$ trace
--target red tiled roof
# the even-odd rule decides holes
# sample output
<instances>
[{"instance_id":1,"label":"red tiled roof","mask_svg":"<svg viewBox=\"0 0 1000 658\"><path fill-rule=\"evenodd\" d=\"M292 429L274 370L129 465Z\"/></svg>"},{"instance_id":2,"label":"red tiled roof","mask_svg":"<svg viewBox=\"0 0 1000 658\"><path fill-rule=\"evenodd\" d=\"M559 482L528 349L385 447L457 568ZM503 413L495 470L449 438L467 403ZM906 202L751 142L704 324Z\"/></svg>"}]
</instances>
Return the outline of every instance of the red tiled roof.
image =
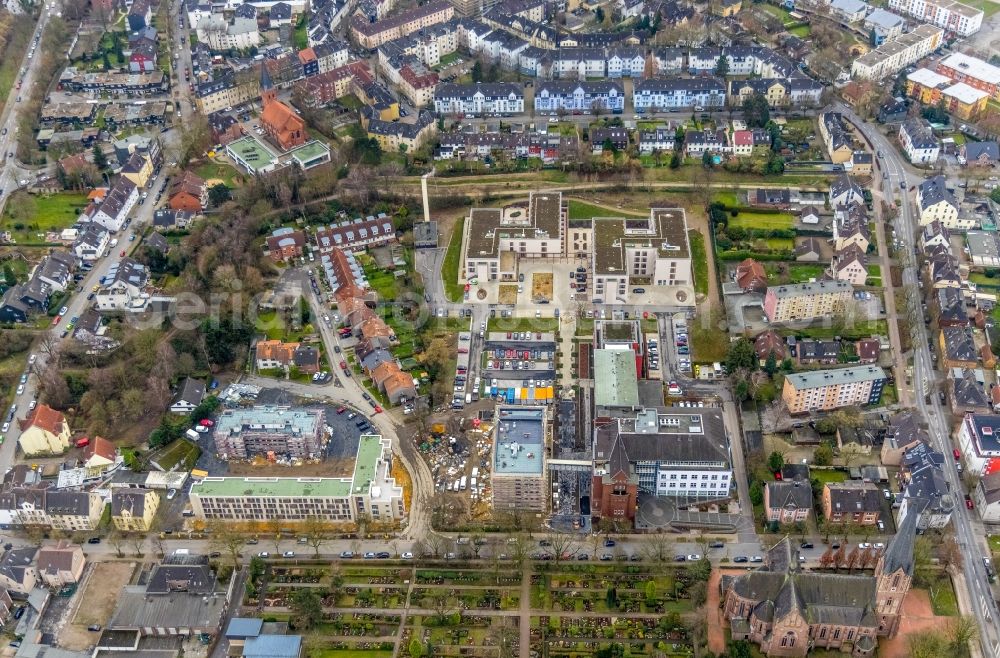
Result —
<instances>
[{"instance_id":1,"label":"red tiled roof","mask_svg":"<svg viewBox=\"0 0 1000 658\"><path fill-rule=\"evenodd\" d=\"M111 442L101 437L96 436L87 447L84 453L85 459L88 460L95 454L109 461L114 462L116 457L116 448Z\"/></svg>"},{"instance_id":2,"label":"red tiled roof","mask_svg":"<svg viewBox=\"0 0 1000 658\"><path fill-rule=\"evenodd\" d=\"M40 404L28 418L21 422L21 426L22 432L33 426L38 427L52 434L60 434L65 426L65 417L59 412L44 404Z\"/></svg>"}]
</instances>

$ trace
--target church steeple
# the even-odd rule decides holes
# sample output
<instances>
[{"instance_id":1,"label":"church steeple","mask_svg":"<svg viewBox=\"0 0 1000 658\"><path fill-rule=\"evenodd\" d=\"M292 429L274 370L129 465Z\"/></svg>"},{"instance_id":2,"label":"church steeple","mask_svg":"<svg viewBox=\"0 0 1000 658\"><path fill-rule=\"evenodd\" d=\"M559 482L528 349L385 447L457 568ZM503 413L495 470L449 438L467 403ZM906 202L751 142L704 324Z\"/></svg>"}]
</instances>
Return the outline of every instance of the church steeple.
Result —
<instances>
[{"instance_id":1,"label":"church steeple","mask_svg":"<svg viewBox=\"0 0 1000 658\"><path fill-rule=\"evenodd\" d=\"M276 92L265 61L261 63L260 88L260 92L262 107L266 107L270 103L276 99Z\"/></svg>"}]
</instances>

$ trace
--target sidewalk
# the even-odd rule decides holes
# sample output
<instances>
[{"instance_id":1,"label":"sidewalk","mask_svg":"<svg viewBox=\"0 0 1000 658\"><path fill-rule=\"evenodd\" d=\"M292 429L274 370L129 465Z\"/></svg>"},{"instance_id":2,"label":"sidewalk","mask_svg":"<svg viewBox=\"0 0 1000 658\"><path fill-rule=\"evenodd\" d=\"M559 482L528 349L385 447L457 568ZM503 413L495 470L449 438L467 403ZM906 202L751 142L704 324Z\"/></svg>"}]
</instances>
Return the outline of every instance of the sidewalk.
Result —
<instances>
[{"instance_id":1,"label":"sidewalk","mask_svg":"<svg viewBox=\"0 0 1000 658\"><path fill-rule=\"evenodd\" d=\"M974 616L973 603L963 576L961 573L955 573L953 569L949 569L948 572L954 587L960 614L970 616ZM971 658L983 658L983 656L980 642L974 641L970 643L970 654Z\"/></svg>"}]
</instances>

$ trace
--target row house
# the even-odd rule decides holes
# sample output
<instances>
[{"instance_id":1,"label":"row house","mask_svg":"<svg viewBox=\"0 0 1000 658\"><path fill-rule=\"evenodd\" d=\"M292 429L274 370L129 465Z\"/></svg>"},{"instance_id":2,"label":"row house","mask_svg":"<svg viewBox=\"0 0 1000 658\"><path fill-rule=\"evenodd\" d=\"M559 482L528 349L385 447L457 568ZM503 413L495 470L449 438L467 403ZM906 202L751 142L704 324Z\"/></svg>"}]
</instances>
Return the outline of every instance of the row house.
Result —
<instances>
[{"instance_id":1,"label":"row house","mask_svg":"<svg viewBox=\"0 0 1000 658\"><path fill-rule=\"evenodd\" d=\"M900 124L898 135L899 142L910 162L916 164L932 164L937 161L940 151L940 145L929 122L921 117L911 117Z\"/></svg>"},{"instance_id":2,"label":"row house","mask_svg":"<svg viewBox=\"0 0 1000 658\"><path fill-rule=\"evenodd\" d=\"M100 225L112 232L116 232L121 229L129 214L138 202L139 198L139 189L130 179L120 175L99 205L91 205L85 210L81 220L89 221Z\"/></svg>"},{"instance_id":3,"label":"row house","mask_svg":"<svg viewBox=\"0 0 1000 658\"><path fill-rule=\"evenodd\" d=\"M560 49L553 58L552 73L552 78L569 78L583 80L590 78L602 78L607 76L607 54L604 49L592 48L569 47Z\"/></svg>"},{"instance_id":4,"label":"row house","mask_svg":"<svg viewBox=\"0 0 1000 658\"><path fill-rule=\"evenodd\" d=\"M820 83L804 76L797 76L792 78L784 79L761 78L730 82L730 105L741 105L743 101L758 93L764 96L771 107L818 105L824 88Z\"/></svg>"},{"instance_id":5,"label":"row house","mask_svg":"<svg viewBox=\"0 0 1000 658\"><path fill-rule=\"evenodd\" d=\"M687 131L685 134L685 141L684 146L686 157L700 157L705 153L721 154L730 152L730 148L727 135L724 130Z\"/></svg>"},{"instance_id":6,"label":"row house","mask_svg":"<svg viewBox=\"0 0 1000 658\"><path fill-rule=\"evenodd\" d=\"M653 130L644 130L639 132L639 153L647 155L651 154L656 151L664 152L674 150L676 144L677 134L676 130L667 126L658 126Z\"/></svg>"},{"instance_id":7,"label":"row house","mask_svg":"<svg viewBox=\"0 0 1000 658\"><path fill-rule=\"evenodd\" d=\"M633 103L637 113L651 112L681 108L687 109L696 107L709 108L720 108L724 106L726 97L726 87L721 79L709 76L694 78L654 78L646 79L634 84Z\"/></svg>"},{"instance_id":8,"label":"row house","mask_svg":"<svg viewBox=\"0 0 1000 658\"><path fill-rule=\"evenodd\" d=\"M636 80L645 74L646 60L643 48L635 47L622 46L609 49L607 61L607 77L614 78L630 77Z\"/></svg>"},{"instance_id":9,"label":"row house","mask_svg":"<svg viewBox=\"0 0 1000 658\"><path fill-rule=\"evenodd\" d=\"M547 81L538 84L535 90L535 112L555 114L561 110L576 113L588 113L598 110L620 114L624 108L624 89L620 82L608 81L574 82L562 81Z\"/></svg>"},{"instance_id":10,"label":"row house","mask_svg":"<svg viewBox=\"0 0 1000 658\"><path fill-rule=\"evenodd\" d=\"M524 94L521 86L513 83L478 83L474 84L445 84L438 86L435 92L434 107L436 113L441 114L493 115L505 115L520 114L524 112Z\"/></svg>"}]
</instances>

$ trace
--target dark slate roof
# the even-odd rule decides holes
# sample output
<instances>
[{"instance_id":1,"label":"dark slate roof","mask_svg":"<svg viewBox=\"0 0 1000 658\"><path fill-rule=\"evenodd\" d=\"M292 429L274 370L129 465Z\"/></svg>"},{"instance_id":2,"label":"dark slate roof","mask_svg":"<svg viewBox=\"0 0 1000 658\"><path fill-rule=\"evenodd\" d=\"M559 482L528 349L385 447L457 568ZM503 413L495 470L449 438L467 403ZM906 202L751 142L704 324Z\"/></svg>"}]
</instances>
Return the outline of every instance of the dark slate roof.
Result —
<instances>
[{"instance_id":1,"label":"dark slate roof","mask_svg":"<svg viewBox=\"0 0 1000 658\"><path fill-rule=\"evenodd\" d=\"M965 146L965 156L968 161L977 160L983 155L987 156L989 160L996 161L1000 158L1000 149L997 142L993 141L985 142L967 142Z\"/></svg>"},{"instance_id":2,"label":"dark slate roof","mask_svg":"<svg viewBox=\"0 0 1000 658\"><path fill-rule=\"evenodd\" d=\"M599 458L604 455L610 457L617 438L621 437L629 462L642 462L673 461L708 463L722 462L727 469L730 462L728 444L721 414L715 409L702 408L695 414L674 414L678 416L699 415L703 433L687 434L677 431L666 433L642 433L634 431L635 419L622 419L600 426L597 431L595 454Z\"/></svg>"},{"instance_id":3,"label":"dark slate roof","mask_svg":"<svg viewBox=\"0 0 1000 658\"><path fill-rule=\"evenodd\" d=\"M881 510L881 493L878 487L871 483L848 481L839 483L830 483L826 485L830 492L831 508L833 512L851 513L862 512L877 512Z\"/></svg>"},{"instance_id":4,"label":"dark slate roof","mask_svg":"<svg viewBox=\"0 0 1000 658\"><path fill-rule=\"evenodd\" d=\"M786 537L768 552L764 565L758 569L729 579L725 584L740 596L758 602L752 614L764 621L780 618L797 610L810 623L822 623L873 628L877 626L874 610L876 601L875 580L867 575L852 575L799 571L798 552Z\"/></svg>"},{"instance_id":5,"label":"dark slate roof","mask_svg":"<svg viewBox=\"0 0 1000 658\"><path fill-rule=\"evenodd\" d=\"M962 370L961 377L956 377L953 381L953 393L956 406L964 408L991 408L990 401L986 394L983 384L978 381L974 371L967 368Z\"/></svg>"},{"instance_id":6,"label":"dark slate roof","mask_svg":"<svg viewBox=\"0 0 1000 658\"><path fill-rule=\"evenodd\" d=\"M965 309L963 294L959 288L945 287L937 289L937 295L940 314L940 318L952 322L968 322L968 314Z\"/></svg>"},{"instance_id":7,"label":"dark slate roof","mask_svg":"<svg viewBox=\"0 0 1000 658\"><path fill-rule=\"evenodd\" d=\"M927 432L920 427L914 414L910 411L904 411L897 414L891 418L887 430L886 439L892 441L898 446L904 446L917 441L926 443L929 439Z\"/></svg>"},{"instance_id":8,"label":"dark slate roof","mask_svg":"<svg viewBox=\"0 0 1000 658\"><path fill-rule=\"evenodd\" d=\"M922 205L924 208L929 207L941 201L945 201L951 205L957 207L957 203L954 197L947 188L946 184L946 180L944 176L938 175L925 180L918 188L918 195Z\"/></svg>"},{"instance_id":9,"label":"dark slate roof","mask_svg":"<svg viewBox=\"0 0 1000 658\"><path fill-rule=\"evenodd\" d=\"M184 381L173 401L174 403L182 401L188 402L197 406L204 399L205 393L205 387L204 382L188 377Z\"/></svg>"},{"instance_id":10,"label":"dark slate roof","mask_svg":"<svg viewBox=\"0 0 1000 658\"><path fill-rule=\"evenodd\" d=\"M896 535L889 541L883 557L883 573L892 573L901 569L908 575L913 576L914 562L913 552L916 533L916 522L919 510L915 509L904 517L897 529Z\"/></svg>"},{"instance_id":11,"label":"dark slate roof","mask_svg":"<svg viewBox=\"0 0 1000 658\"><path fill-rule=\"evenodd\" d=\"M146 587L146 594L166 594L172 592L186 592L198 594L210 593L216 591L216 575L209 565L163 565L157 566L151 575Z\"/></svg>"},{"instance_id":12,"label":"dark slate roof","mask_svg":"<svg viewBox=\"0 0 1000 658\"><path fill-rule=\"evenodd\" d=\"M946 327L941 330L944 337L944 345L945 357L954 361L977 361L978 357L978 353L976 349L971 328L965 327Z\"/></svg>"},{"instance_id":13,"label":"dark slate roof","mask_svg":"<svg viewBox=\"0 0 1000 658\"><path fill-rule=\"evenodd\" d=\"M810 483L797 481L776 481L766 483L771 508L808 509L812 508L812 489Z\"/></svg>"},{"instance_id":14,"label":"dark slate roof","mask_svg":"<svg viewBox=\"0 0 1000 658\"><path fill-rule=\"evenodd\" d=\"M47 494L45 507L47 512L51 515L70 516L89 516L90 512L90 494L86 492L70 491L52 491Z\"/></svg>"}]
</instances>

